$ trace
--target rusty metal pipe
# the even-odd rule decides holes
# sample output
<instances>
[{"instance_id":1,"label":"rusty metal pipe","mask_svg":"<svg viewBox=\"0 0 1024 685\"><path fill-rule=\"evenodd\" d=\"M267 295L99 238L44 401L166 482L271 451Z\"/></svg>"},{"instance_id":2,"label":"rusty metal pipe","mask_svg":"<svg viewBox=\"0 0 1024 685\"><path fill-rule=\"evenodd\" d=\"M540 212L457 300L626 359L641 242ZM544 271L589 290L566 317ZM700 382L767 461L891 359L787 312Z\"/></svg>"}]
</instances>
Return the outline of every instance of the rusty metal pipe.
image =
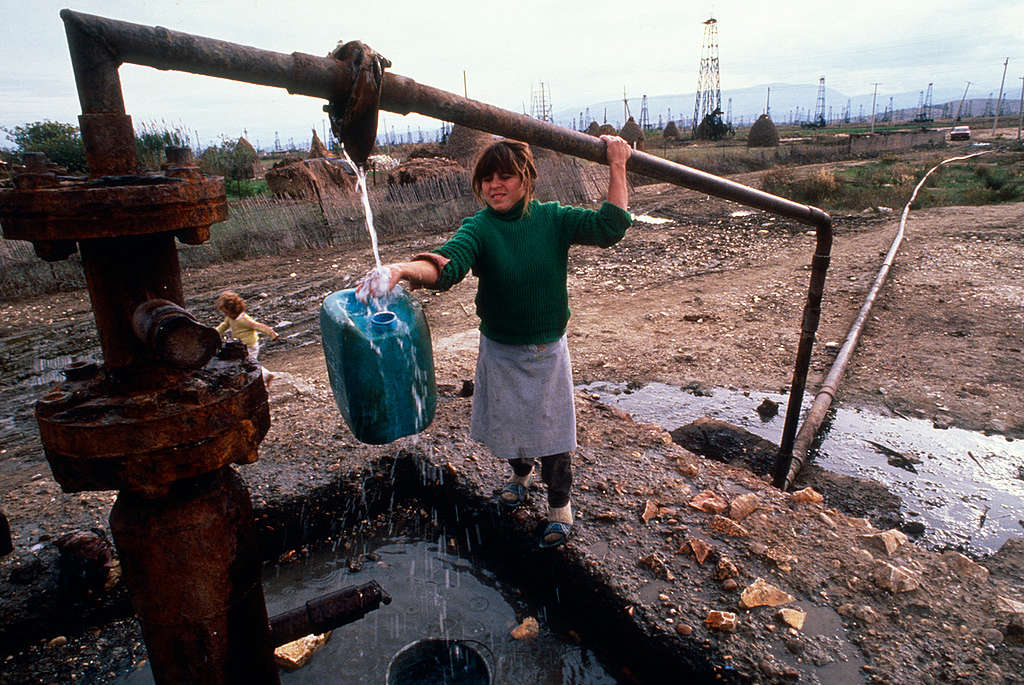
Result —
<instances>
[{"instance_id":1,"label":"rusty metal pipe","mask_svg":"<svg viewBox=\"0 0 1024 685\"><path fill-rule=\"evenodd\" d=\"M810 407L791 448L791 457L784 470L774 472L775 485L786 490L794 483L809 453L814 440L827 415L849 362L853 354L872 308L886 280L905 235L905 226L911 205L929 176L941 166L951 162L965 160L991 151L984 151L973 154L946 159L928 171L918 183L903 210L896 234L859 311L846 336L828 373ZM793 409L791 396L790 412Z\"/></svg>"},{"instance_id":2,"label":"rusty metal pipe","mask_svg":"<svg viewBox=\"0 0 1024 685\"><path fill-rule=\"evenodd\" d=\"M280 681L269 640L268 622L260 576L261 562L256 550L251 498L241 478L228 466L211 473L175 483L168 496L152 499L127 491L120 492L110 515L111 528L133 603L141 624L157 684L207 683L276 683Z\"/></svg>"},{"instance_id":3,"label":"rusty metal pipe","mask_svg":"<svg viewBox=\"0 0 1024 685\"><path fill-rule=\"evenodd\" d=\"M157 298L144 302L136 307L132 314L131 320L134 333L152 352L159 359L179 368L200 368L210 360L220 347L220 336L215 329L199 323L193 315L174 302Z\"/></svg>"},{"instance_id":4,"label":"rusty metal pipe","mask_svg":"<svg viewBox=\"0 0 1024 685\"><path fill-rule=\"evenodd\" d=\"M378 609L381 604L390 604L392 599L375 580L362 585L348 587L308 601L302 606L274 616L270 618L271 634L271 643L277 647L307 635L322 633L358 620L371 611Z\"/></svg>"}]
</instances>

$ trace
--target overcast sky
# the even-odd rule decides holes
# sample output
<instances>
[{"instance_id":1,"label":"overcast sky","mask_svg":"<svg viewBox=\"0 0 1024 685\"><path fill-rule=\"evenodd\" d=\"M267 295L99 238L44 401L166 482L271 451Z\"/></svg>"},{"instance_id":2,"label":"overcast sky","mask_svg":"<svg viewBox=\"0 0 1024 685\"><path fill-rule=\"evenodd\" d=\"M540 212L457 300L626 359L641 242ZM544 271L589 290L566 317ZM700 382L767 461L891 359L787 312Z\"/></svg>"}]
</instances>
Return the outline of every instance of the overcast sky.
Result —
<instances>
[{"instance_id":1,"label":"overcast sky","mask_svg":"<svg viewBox=\"0 0 1024 685\"><path fill-rule=\"evenodd\" d=\"M971 96L984 97L999 87L1004 59L1009 58L1005 90L1016 99L1024 72L1024 0L872 0L802 3L743 0L708 2L595 0L495 2L399 0L217 0L128 1L124 0L0 0L0 127L45 119L77 123L78 105L64 31L58 12L62 7L146 25L155 25L285 53L327 54L339 40L361 39L393 62L392 71L431 86L463 94L465 71L469 97L517 111L530 110L531 89L543 81L556 111L621 98L624 86L629 98L694 92L706 18L717 18L722 90L772 83L814 84L824 75L828 86L850 97L871 92L876 81L880 99L891 93L923 90L932 82L937 90L961 91L971 81ZM185 129L203 145L248 131L250 140L270 149L276 130L282 142L308 143L312 126L322 132L322 101L288 94L282 90L127 65L120 68L126 107L135 124ZM383 113L386 126L399 132L432 122Z\"/></svg>"}]
</instances>

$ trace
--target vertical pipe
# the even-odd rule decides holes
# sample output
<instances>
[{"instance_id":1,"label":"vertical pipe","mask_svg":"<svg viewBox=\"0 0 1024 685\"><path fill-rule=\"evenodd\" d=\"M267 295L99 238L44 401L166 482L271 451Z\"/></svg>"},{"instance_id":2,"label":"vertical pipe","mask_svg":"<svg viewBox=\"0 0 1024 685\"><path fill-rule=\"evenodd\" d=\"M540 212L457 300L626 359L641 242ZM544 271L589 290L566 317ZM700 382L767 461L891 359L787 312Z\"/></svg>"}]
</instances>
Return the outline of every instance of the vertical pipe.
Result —
<instances>
[{"instance_id":1,"label":"vertical pipe","mask_svg":"<svg viewBox=\"0 0 1024 685\"><path fill-rule=\"evenodd\" d=\"M261 563L256 551L251 498L239 476L229 466L209 474L174 484L168 496L152 499L121 491L110 514L110 522L126 582L132 591L132 602L140 619L156 684L258 684L279 683L260 578Z\"/></svg>"}]
</instances>

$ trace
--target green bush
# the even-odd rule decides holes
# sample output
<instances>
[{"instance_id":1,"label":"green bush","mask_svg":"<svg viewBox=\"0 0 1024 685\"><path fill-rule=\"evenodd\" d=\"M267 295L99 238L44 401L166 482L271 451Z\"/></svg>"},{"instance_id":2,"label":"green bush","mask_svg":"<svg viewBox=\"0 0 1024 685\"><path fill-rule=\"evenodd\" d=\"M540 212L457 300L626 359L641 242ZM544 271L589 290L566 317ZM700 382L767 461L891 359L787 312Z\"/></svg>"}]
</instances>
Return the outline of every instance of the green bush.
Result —
<instances>
[{"instance_id":1,"label":"green bush","mask_svg":"<svg viewBox=\"0 0 1024 685\"><path fill-rule=\"evenodd\" d=\"M0 128L15 143L19 163L26 152L42 152L47 156L48 160L72 172L85 173L87 169L84 147L78 126L46 120L29 123L11 128Z\"/></svg>"}]
</instances>

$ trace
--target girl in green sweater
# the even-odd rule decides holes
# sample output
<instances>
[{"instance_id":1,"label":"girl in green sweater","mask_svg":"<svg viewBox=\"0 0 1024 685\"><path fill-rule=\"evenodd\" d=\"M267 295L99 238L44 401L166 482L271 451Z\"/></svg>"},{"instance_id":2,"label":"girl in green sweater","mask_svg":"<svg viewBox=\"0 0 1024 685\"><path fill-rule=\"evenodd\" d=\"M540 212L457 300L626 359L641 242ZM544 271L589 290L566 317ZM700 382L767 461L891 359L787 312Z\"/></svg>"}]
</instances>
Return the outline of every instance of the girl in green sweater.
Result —
<instances>
[{"instance_id":1,"label":"girl in green sweater","mask_svg":"<svg viewBox=\"0 0 1024 685\"><path fill-rule=\"evenodd\" d=\"M401 279L413 286L446 290L472 272L479 278L475 303L481 332L472 406L471 437L487 445L495 456L509 460L513 474L498 496L502 504L513 508L525 503L536 459L540 458L542 479L548 489L548 521L539 542L542 547L556 547L568 540L573 522L570 494L572 479L571 454L577 447L573 384L565 332L569 316L567 284L568 250L573 243L609 247L620 240L631 222L625 164L632 152L628 144L618 136L603 136L610 173L607 201L597 210L563 206L556 202L541 203L533 198L537 173L527 144L510 140L498 140L483 151L474 168L471 187L486 207L464 221L454 235L438 249L415 255L410 261L387 265L366 275L356 287L362 299L385 296Z\"/></svg>"}]
</instances>

